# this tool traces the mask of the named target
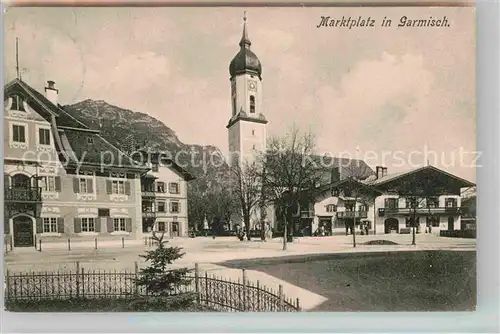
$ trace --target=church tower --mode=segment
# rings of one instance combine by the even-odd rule
[[[262,104],[262,67],[258,57],[250,50],[251,42],[248,36],[246,21],[247,19],[245,13],[242,37],[239,43],[240,50],[231,62],[229,67],[231,88],[231,117],[227,125],[228,133],[230,160],[231,165],[238,161],[240,165],[245,161],[252,161],[257,153],[266,151],[266,139],[267,135],[266,130],[267,121],[263,115]]]

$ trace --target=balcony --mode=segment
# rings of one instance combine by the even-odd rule
[[[314,211],[310,210],[304,210],[306,211],[301,211],[300,214],[300,218],[313,218],[314,216]]]
[[[367,211],[346,211],[342,212],[337,212],[337,218],[355,218],[353,217],[360,218],[367,218]]]
[[[156,214],[158,213],[151,211],[143,211],[142,213],[142,217],[145,218],[156,218]]]
[[[430,207],[432,208],[424,207],[420,207],[416,209],[416,213],[420,215],[439,214],[460,214],[460,207]],[[382,217],[386,215],[408,215],[413,213],[415,209],[407,208],[379,208],[378,211],[379,216]]]
[[[16,202],[33,203],[37,203],[42,201],[42,195],[41,197],[42,189],[40,188],[20,188],[13,187],[9,188],[4,188],[4,197],[6,202]]]
[[[141,192],[141,196],[144,198],[154,198],[156,196],[154,191],[150,190],[144,190],[144,188]]]

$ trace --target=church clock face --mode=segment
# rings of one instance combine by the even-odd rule
[[[249,81],[248,86],[249,90],[252,91],[257,91],[257,85],[255,81]]]

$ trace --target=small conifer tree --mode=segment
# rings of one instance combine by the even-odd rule
[[[169,267],[173,262],[183,257],[185,253],[182,252],[182,248],[178,247],[171,247],[167,246],[167,240],[164,240],[164,231],[160,236],[153,232],[153,240],[156,245],[155,249],[147,251],[145,255],[140,255],[149,265],[139,271],[139,277],[135,283],[140,287],[144,287],[146,296],[139,300],[139,308],[143,310],[145,308],[149,310],[168,311],[184,310],[190,307],[194,301],[195,297],[192,291],[188,288],[192,281],[188,274],[191,270],[187,268],[171,269]]]

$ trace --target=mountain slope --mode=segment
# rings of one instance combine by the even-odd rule
[[[100,130],[101,135],[123,151],[127,151],[130,147],[130,141],[132,137],[136,145],[142,148],[166,152],[172,155],[175,161],[198,178],[207,178],[214,180],[226,172],[228,167],[220,150],[214,146],[189,145],[181,142],[173,130],[160,121],[146,114],[135,112],[112,105],[102,100],[96,101],[89,99],[71,105],[67,105],[63,108],[92,128]]]

